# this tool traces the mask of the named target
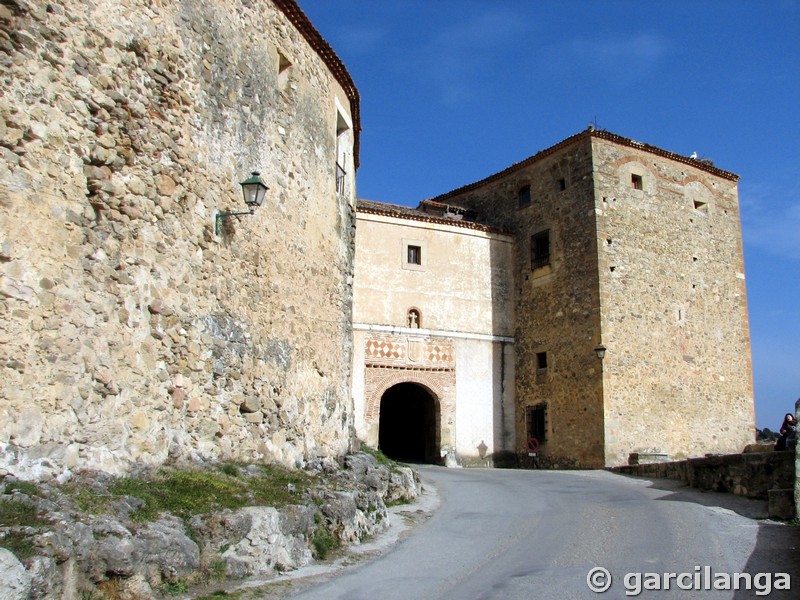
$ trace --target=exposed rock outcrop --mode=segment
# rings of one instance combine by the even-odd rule
[[[263,577],[305,566],[324,553],[320,539],[329,545],[356,544],[388,527],[386,503],[412,499],[420,493],[419,477],[408,467],[381,464],[373,455],[361,454],[347,456],[341,465],[330,458],[314,461],[306,472],[313,484],[303,491],[289,490],[293,503],[276,506],[254,506],[178,515],[163,512],[148,523],[137,517],[144,502],[135,496],[112,497],[103,511],[80,511],[78,498],[109,496],[113,479],[98,473],[94,479],[81,475],[81,493],[56,484],[27,485],[9,474],[1,479],[0,515],[27,514],[27,523],[22,517],[0,520],[0,547],[0,563],[6,576],[0,586],[0,598],[78,597],[111,586],[124,595],[139,598],[157,598],[167,590],[215,579]],[[249,467],[230,477],[237,481],[260,471]],[[203,464],[203,472],[215,472],[224,479],[220,465]]]

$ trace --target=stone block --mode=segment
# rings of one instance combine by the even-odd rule
[[[768,513],[770,517],[786,520],[793,519],[796,515],[794,500],[794,488],[786,488],[784,489],[774,489],[768,490]]]

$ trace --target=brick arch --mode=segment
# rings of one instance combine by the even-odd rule
[[[440,371],[423,371],[408,369],[396,370],[392,369],[377,380],[375,386],[367,399],[366,408],[366,421],[371,422],[377,422],[379,417],[381,399],[386,391],[392,387],[401,383],[412,383],[422,386],[431,394],[436,405],[440,407],[443,394],[443,382],[437,380],[442,379],[444,372]]]

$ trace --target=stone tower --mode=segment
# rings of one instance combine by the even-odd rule
[[[476,210],[479,221],[514,233],[517,249],[513,267],[515,286],[516,414],[517,450],[523,452],[526,438],[537,437],[542,443],[542,455],[552,464],[597,467],[625,464],[632,453],[657,452],[676,457],[739,451],[753,439],[754,419],[749,337],[736,175],[708,164],[606,132],[589,129],[488,178],[432,199]],[[601,361],[594,350],[601,343],[608,350]]]
[[[52,0],[6,0],[0,7],[2,77],[0,81],[0,466],[21,477],[52,476],[74,468],[95,468],[119,474],[135,463],[156,464],[177,456],[299,464],[308,456],[345,454],[351,443],[350,369],[355,169],[358,163],[359,95],[346,68],[292,0],[231,1],[227,0]],[[258,170],[269,189],[263,205],[253,213],[218,219],[219,212],[246,211],[239,182]]]

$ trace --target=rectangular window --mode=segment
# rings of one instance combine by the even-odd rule
[[[558,178],[558,187],[560,191],[562,191],[566,190],[567,184],[566,185],[566,180],[564,178],[560,178],[559,180]]]
[[[541,443],[546,441],[546,403],[542,403],[534,406],[530,406],[526,408],[526,423],[527,437],[536,439]]]
[[[531,238],[531,269],[541,268],[550,264],[550,234],[549,229],[535,234]]]
[[[547,356],[547,352],[537,352],[536,355],[536,359],[537,369],[547,369],[548,365]]]
[[[641,175],[633,174],[631,176],[631,184],[633,189],[639,190],[643,190],[643,179]]]
[[[336,174],[335,181],[337,194],[341,197],[345,197],[352,193],[351,186],[347,183],[352,181],[352,174],[348,180],[348,169],[352,164],[353,139],[351,123],[349,118],[343,110],[339,110],[338,98],[336,100],[337,104],[336,135],[336,159],[335,170]]]
[[[414,265],[422,265],[422,250],[420,246],[408,245],[407,248],[407,263]]]
[[[518,190],[518,207],[523,207],[531,204],[531,190],[530,185],[526,185]]]

